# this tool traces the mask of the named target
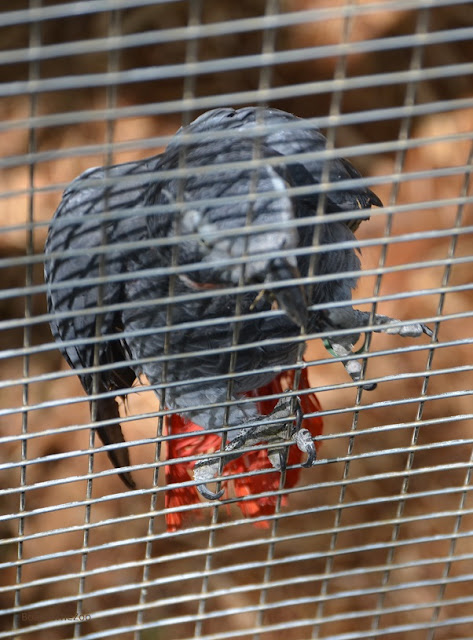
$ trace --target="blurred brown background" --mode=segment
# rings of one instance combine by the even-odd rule
[[[264,568],[245,569],[238,564],[267,559],[269,532],[246,524],[217,528],[213,542],[216,548],[210,565],[205,564],[209,533],[186,531],[165,537],[163,516],[156,518],[153,531],[161,536],[150,545],[146,579],[150,581],[143,618],[166,625],[146,632],[142,638],[188,638],[194,635],[193,621],[171,624],[170,618],[196,615],[203,579],[196,572],[209,571],[208,598],[202,620],[202,634],[235,633],[230,637],[246,637],[240,630],[255,626],[300,623],[283,632],[291,639],[335,636],[443,640],[473,637],[473,622],[453,623],[473,611],[473,525],[469,470],[472,431],[470,395],[472,346],[454,345],[434,350],[432,371],[448,370],[430,377],[422,407],[416,399],[422,393],[423,375],[381,383],[373,393],[362,393],[361,406],[376,405],[356,414],[358,435],[349,441],[357,390],[348,388],[318,394],[325,410],[349,408],[325,417],[325,442],[320,456],[330,462],[303,472],[301,481],[316,485],[294,494],[276,531],[283,539],[274,546],[275,566],[265,576],[274,581],[300,576],[290,589],[276,586],[261,596]],[[61,481],[88,472],[86,455],[27,466],[26,483],[39,485],[26,493],[24,531],[34,537],[23,544],[23,558],[34,560],[23,565],[21,602],[31,624],[75,615],[75,602],[46,605],[47,600],[78,594],[85,507],[73,503],[85,498],[85,481]],[[81,627],[84,635],[136,622],[136,613],[125,610],[114,616],[106,610],[138,604],[145,554],[151,496],[147,493],[93,504],[88,542],[87,576],[82,587],[86,594],[101,592],[86,599],[82,610],[92,618]],[[85,168],[105,163],[103,152],[67,153],[75,148],[106,143],[108,126],[101,115],[91,122],[38,128],[35,132],[36,150],[43,154],[34,165],[34,221],[47,223],[58,204],[63,186]],[[25,125],[2,132],[2,156],[10,161],[0,174],[1,220],[0,248],[3,288],[23,287],[30,276],[35,284],[42,284],[42,264],[9,266],[7,262],[25,255],[27,240],[29,166],[21,156],[29,151],[29,131]],[[446,284],[444,265],[407,270],[401,266],[418,261],[443,261],[452,254],[452,236],[405,240],[387,248],[386,265],[401,267],[382,277],[380,295],[471,284],[472,207],[463,209],[455,256],[466,258],[453,266]],[[172,2],[120,11],[118,18],[107,12],[63,17],[43,22],[34,31],[44,46],[108,36],[117,29],[125,35],[186,26],[192,13],[188,2]],[[40,434],[26,444],[28,460],[88,448],[88,429],[41,437],[42,430],[88,423],[88,406],[75,375],[52,381],[40,380],[28,386],[29,405],[76,397],[82,401],[28,412],[28,431]],[[453,110],[411,119],[410,138],[434,137],[432,142],[407,150],[402,173],[461,167],[468,162],[473,116],[471,110]],[[401,183],[397,203],[411,205],[392,220],[392,235],[453,229],[458,212],[456,205],[416,209],[416,203],[459,197],[465,178],[461,172],[443,177],[421,177]],[[179,78],[119,85],[115,94],[118,107],[131,107],[180,99],[190,88],[200,97],[258,89],[261,71],[257,68],[195,76],[193,88]],[[160,151],[143,145],[150,137],[172,135],[181,124],[181,112],[118,119],[114,125],[114,142],[129,142],[129,149],[114,154],[113,161],[132,159]],[[438,292],[379,304],[378,311],[402,318],[430,318],[442,306],[443,315],[471,313],[473,293],[467,288],[440,296]],[[383,10],[355,16],[349,26],[349,42],[414,34],[422,16],[417,10]],[[345,22],[339,17],[277,29],[276,51],[342,43]],[[107,90],[85,87],[38,94],[36,116],[106,108]],[[122,70],[185,62],[186,42],[178,40],[120,50],[111,60]],[[350,78],[408,70],[413,54],[412,46],[373,53],[347,53],[346,75]],[[406,82],[375,86],[342,92],[341,113],[402,106],[406,100]],[[198,60],[209,60],[261,53],[264,36],[261,30],[207,38],[198,42]],[[338,57],[325,57],[272,67],[272,87],[333,79]],[[106,72],[111,61],[106,53],[85,53],[44,60],[35,66],[40,78]],[[0,332],[0,350],[22,347],[25,330],[14,323],[29,309],[34,316],[45,312],[44,293],[25,298],[22,294],[0,303],[1,320],[12,319],[12,328]],[[400,117],[337,128],[337,147],[397,140],[401,126]],[[471,77],[459,74],[435,79],[422,78],[416,85],[416,104],[472,97]],[[428,349],[370,359],[368,377],[422,373],[427,368]],[[266,3],[259,0],[241,0],[237,3],[203,0],[202,23],[263,16]],[[471,39],[425,45],[421,62],[424,68],[472,62],[473,49]],[[472,26],[473,10],[469,3],[429,9],[428,33]],[[272,101],[272,105],[306,117],[327,116],[334,96],[329,92]],[[388,176],[395,170],[395,153],[362,155],[352,160],[365,176]],[[3,514],[19,512],[19,495],[20,473],[16,468],[0,473]],[[0,99],[0,121],[24,120],[31,115],[31,97],[23,93]],[[58,351],[52,349],[28,358],[29,376],[69,370]],[[18,518],[1,520],[1,563],[17,559]],[[3,51],[28,48],[31,39],[27,24],[0,28]],[[440,323],[439,343],[471,338],[469,316]],[[314,386],[349,382],[340,364],[314,366],[310,376]],[[27,80],[35,68],[26,62],[0,66],[0,82]],[[280,12],[345,6],[342,2],[284,0]],[[2,359],[1,381],[18,380],[26,373],[22,357]],[[24,388],[20,384],[0,389],[1,409],[22,407]],[[359,238],[380,238],[386,233],[387,217],[382,213],[360,228]],[[372,337],[372,351],[428,343],[380,335]],[[152,437],[156,428],[155,419],[126,424],[125,438]],[[94,481],[93,498],[123,491],[116,474]],[[17,413],[0,418],[0,436],[20,436],[23,418]],[[129,399],[131,413],[156,410],[154,396],[144,392]],[[72,627],[56,621],[53,629],[35,632],[37,638],[71,638]],[[2,464],[21,460],[20,439],[1,445]],[[37,346],[51,341],[48,325],[38,321],[27,338]],[[382,250],[380,245],[363,249],[363,268],[377,268]],[[131,448],[133,463],[153,461],[153,444]],[[373,295],[375,276],[361,277],[357,298]],[[33,229],[34,252],[41,256],[47,225]],[[389,177],[374,189],[388,205],[394,182]],[[414,422],[419,416],[428,422],[415,433],[412,426],[383,430],[378,427]],[[2,12],[29,8],[25,0],[3,0]],[[16,568],[2,569],[2,586],[15,585]],[[13,606],[13,590],[0,591],[0,608]],[[135,473],[141,489],[151,486],[151,471]],[[307,355],[314,359],[327,357],[321,344],[312,344]],[[110,469],[105,453],[95,455],[94,470]],[[220,509],[219,522],[231,523],[240,512]],[[253,609],[265,597],[268,608],[260,620]],[[0,616],[0,629],[11,629],[11,615]],[[419,629],[388,631],[394,625],[419,625]],[[48,159],[47,151],[64,150],[64,158]],[[260,636],[270,640],[281,637],[277,628]],[[465,138],[443,141],[435,138],[464,133]],[[135,515],[125,523],[108,523],[110,519]],[[285,598],[301,598],[292,605],[277,606]],[[211,522],[209,509],[197,525]],[[378,625],[379,635],[363,635]],[[355,458],[346,465],[348,446]],[[239,552],[225,546],[239,543]],[[54,487],[40,485],[57,479]],[[54,531],[69,526],[67,534]]]

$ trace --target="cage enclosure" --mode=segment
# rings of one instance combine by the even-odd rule
[[[472,303],[473,11],[471,3],[445,0],[242,0],[238,3],[209,0],[4,0],[0,11],[1,251],[0,382],[0,638],[241,639],[329,639],[447,640],[473,637],[472,368]]]

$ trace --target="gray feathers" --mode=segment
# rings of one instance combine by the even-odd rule
[[[352,231],[368,214],[369,206],[382,204],[374,193],[363,187],[343,189],[343,181],[361,177],[346,160],[337,159],[329,161],[329,176],[338,188],[326,193],[325,210],[329,213],[353,211],[353,220],[322,223],[319,233],[313,236],[318,194],[292,195],[290,189],[321,183],[323,160],[291,157],[325,149],[325,138],[316,128],[289,114],[273,109],[244,108],[239,110],[219,109],[206,113],[175,135],[162,155],[140,162],[90,170],[75,180],[65,192],[51,224],[46,247],[45,274],[53,335],[70,365],[76,369],[86,392],[91,394],[93,373],[82,370],[98,363],[97,390],[102,391],[127,389],[142,370],[158,388],[167,387],[165,403],[204,427],[218,427],[223,424],[225,408],[206,406],[226,401],[227,379],[204,381],[206,376],[225,376],[229,371],[232,344],[236,337],[239,348],[235,361],[235,372],[234,396],[237,401],[244,392],[267,383],[276,375],[275,370],[260,374],[257,369],[294,364],[299,347],[286,339],[299,336],[301,323],[309,333],[330,327],[329,315],[307,311],[307,306],[345,300],[349,304],[356,278],[343,278],[343,273],[360,269],[355,249],[338,248],[318,254],[314,274],[340,274],[339,278],[305,287],[301,284],[279,287],[279,281],[308,276],[312,241],[317,236],[321,245],[355,240]],[[258,417],[254,402],[231,407],[230,425]],[[97,401],[99,419],[117,421],[119,416],[110,398]],[[123,441],[118,422],[99,429],[102,440],[108,443]],[[239,284],[260,285],[265,294],[258,297],[256,289],[237,296],[231,289]],[[129,464],[125,449],[117,456],[110,455],[116,466]],[[237,308],[246,319],[238,323],[237,333],[232,322]],[[270,312],[275,302],[288,313]],[[94,340],[101,337],[94,360]],[[255,170],[249,164],[256,159],[260,164]],[[130,475],[122,477],[132,487]],[[265,124],[268,133],[258,131]]]

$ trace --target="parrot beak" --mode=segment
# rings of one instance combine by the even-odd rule
[[[275,301],[279,309],[283,310],[294,323],[302,328],[306,326],[308,317],[307,308],[307,300],[304,288],[301,284],[290,285],[285,287],[271,288],[271,283],[283,280],[289,280],[302,277],[301,276],[297,266],[291,264],[285,259],[276,259],[271,262],[269,273],[266,279],[271,296]]]

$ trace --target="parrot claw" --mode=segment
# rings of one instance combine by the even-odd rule
[[[296,417],[294,437],[296,444],[301,452],[308,453],[306,461],[301,465],[306,468],[309,468],[315,464],[316,458],[316,450],[312,435],[308,429],[302,429],[301,427],[303,418],[303,414],[299,397],[296,397],[296,409],[295,413]]]
[[[279,471],[285,471],[286,467],[286,449],[276,448],[278,449],[273,449],[268,451],[268,457],[273,468]]]
[[[416,338],[420,337],[423,333],[430,337],[434,336],[432,330],[426,325],[422,323],[402,324],[399,320],[383,315],[376,315],[374,319],[374,324],[379,326],[374,330],[377,332],[384,332],[390,335],[399,335],[402,337],[409,337]],[[395,326],[384,328],[383,325],[394,322],[399,323]]]
[[[216,500],[220,499],[223,495],[224,494],[224,490],[222,489],[217,492],[213,492],[208,489],[205,484],[196,485],[199,492],[202,496],[208,500]]]
[[[237,434],[226,446],[222,456],[223,465],[230,461],[243,455],[242,448],[250,447],[262,443],[270,444],[287,440],[288,421],[284,423],[279,422],[275,424],[272,420],[285,418],[289,419],[293,412],[293,399],[289,397],[282,397],[270,415],[251,427],[244,427]],[[301,428],[303,417],[300,400],[297,396],[294,400],[296,403],[294,424],[290,428],[289,437],[293,439],[300,450],[307,454],[307,459],[302,466],[309,467],[313,465],[316,459],[316,450],[310,431]],[[224,489],[214,493],[207,488],[206,484],[213,481],[220,471],[219,459],[213,458],[199,461],[194,468],[194,478],[197,482],[197,488],[203,497],[209,500],[219,499],[223,495]],[[269,460],[274,468],[278,470],[285,470],[287,453],[285,448],[274,448],[268,454]]]
[[[219,473],[219,459],[211,459],[209,460],[204,460],[196,463],[194,469],[194,479],[200,484],[197,484],[197,489],[202,496],[208,500],[216,500],[221,498],[225,491],[222,489],[214,493],[207,488],[206,483],[212,481]]]
[[[332,355],[342,358],[355,355],[350,348],[338,342],[329,339],[324,342],[326,347]],[[362,365],[359,360],[352,359],[348,360],[342,361],[347,372],[354,382],[360,382],[362,378]],[[373,390],[377,387],[376,383],[369,383],[369,382],[361,385],[364,390],[369,391]]]
[[[355,383],[361,382],[362,378],[362,366],[361,362],[353,358],[347,359],[348,357],[362,353],[365,348],[365,344],[359,349],[356,352],[352,351],[353,344],[357,341],[360,335],[359,332],[336,338],[325,338],[324,343],[327,350],[336,357],[344,359],[342,361],[347,372]],[[398,335],[402,337],[408,337],[417,338],[424,334],[430,337],[434,336],[432,330],[426,325],[422,323],[403,324],[402,321],[384,315],[376,314],[373,319],[374,329],[375,332],[383,332],[390,335]],[[347,321],[332,311],[328,318],[334,327],[338,325],[342,328],[348,328]],[[367,312],[357,311],[356,322],[354,317],[353,322],[357,324],[366,325],[370,324],[371,315]],[[377,387],[376,383],[372,383],[368,382],[361,385],[363,389],[369,391],[373,390]],[[385,326],[393,323],[397,324],[394,326]]]
[[[315,464],[316,458],[316,450],[315,445],[313,441],[311,433],[306,429],[301,429],[296,433],[295,440],[297,445],[300,451],[304,452],[308,454],[306,461],[301,465],[306,468],[309,468]]]

